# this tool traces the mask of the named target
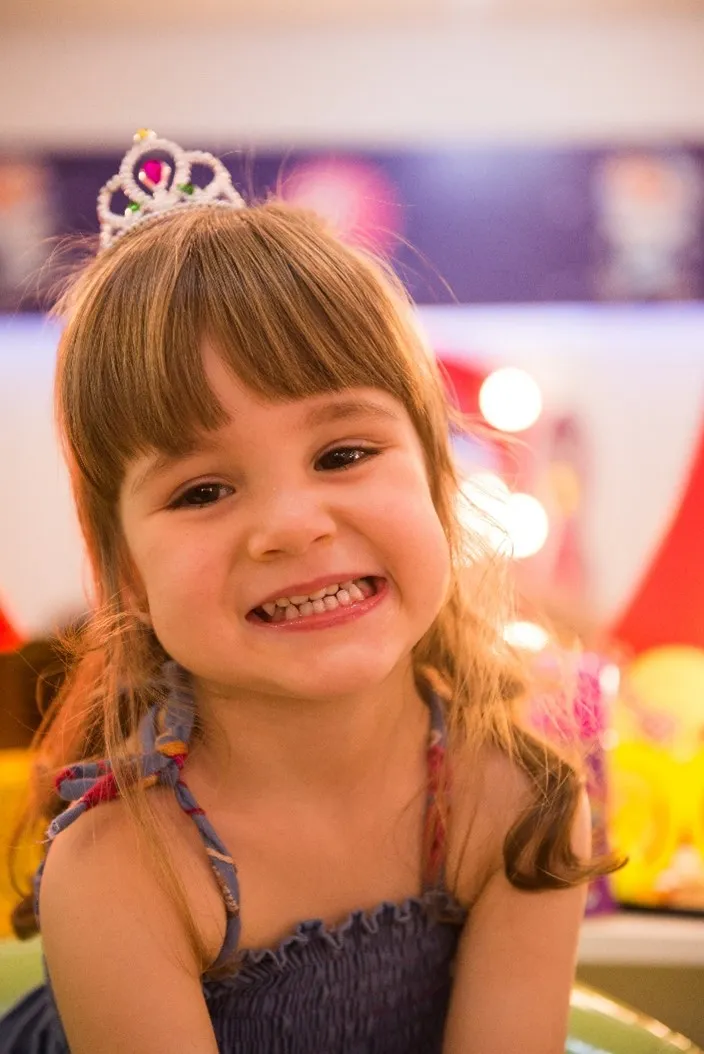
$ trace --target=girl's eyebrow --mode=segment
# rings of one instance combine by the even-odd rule
[[[305,424],[309,426],[332,422],[360,416],[376,416],[397,422],[401,421],[401,416],[396,410],[389,408],[374,400],[362,398],[347,398],[342,400],[337,399],[311,409],[305,417]]]
[[[358,398],[334,399],[334,400],[313,408],[304,416],[303,427],[307,427],[364,416],[376,417],[397,422],[401,420],[400,413],[371,399]],[[134,495],[153,479],[174,465],[193,455],[203,452],[216,452],[225,449],[222,440],[216,436],[202,437],[187,450],[177,455],[164,453],[156,455],[141,472],[136,475],[129,487],[129,494]]]

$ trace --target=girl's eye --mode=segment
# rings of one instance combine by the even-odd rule
[[[170,508],[201,508],[216,504],[220,497],[222,491],[232,492],[232,488],[225,485],[213,482],[205,482],[192,487],[185,491],[171,504]]]
[[[223,496],[233,493],[233,488],[224,484],[213,482],[203,482],[187,489],[170,504],[168,508],[205,508],[219,503]],[[377,455],[382,451],[374,448],[360,447],[339,447],[328,451],[320,457],[316,463],[316,469],[319,467],[326,471],[345,469]]]
[[[339,447],[328,451],[318,459],[316,466],[321,466],[326,470],[347,469],[358,462],[364,461],[379,454],[380,450],[364,447]]]

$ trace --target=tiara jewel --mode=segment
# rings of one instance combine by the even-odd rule
[[[102,187],[97,200],[97,211],[100,224],[100,249],[105,250],[123,235],[137,226],[176,208],[210,205],[244,208],[247,204],[234,188],[228,171],[219,159],[204,151],[185,151],[177,144],[169,140],[160,138],[151,130],[141,129],[134,135],[135,145],[124,155],[118,172]],[[206,167],[212,172],[212,179],[204,188],[192,183],[191,172],[194,164]],[[118,191],[126,195],[130,203],[123,213],[112,212],[112,202]],[[168,154],[174,163],[148,156],[155,153]],[[135,170],[139,166],[136,181]]]

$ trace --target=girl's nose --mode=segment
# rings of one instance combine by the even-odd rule
[[[336,531],[335,520],[327,509],[301,488],[294,491],[274,491],[267,502],[257,509],[256,518],[249,533],[248,548],[250,557],[255,560],[267,559],[281,554],[302,555],[316,542],[331,539]]]

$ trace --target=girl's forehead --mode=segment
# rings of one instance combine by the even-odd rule
[[[296,428],[310,429],[324,424],[365,417],[389,421],[401,422],[407,419],[404,408],[398,400],[382,390],[365,388],[350,388],[335,392],[327,392],[296,399],[274,400],[264,398],[258,394],[244,390],[237,393],[237,398],[223,405],[226,412],[229,426],[237,427],[253,417],[272,417],[282,424],[286,423]]]

